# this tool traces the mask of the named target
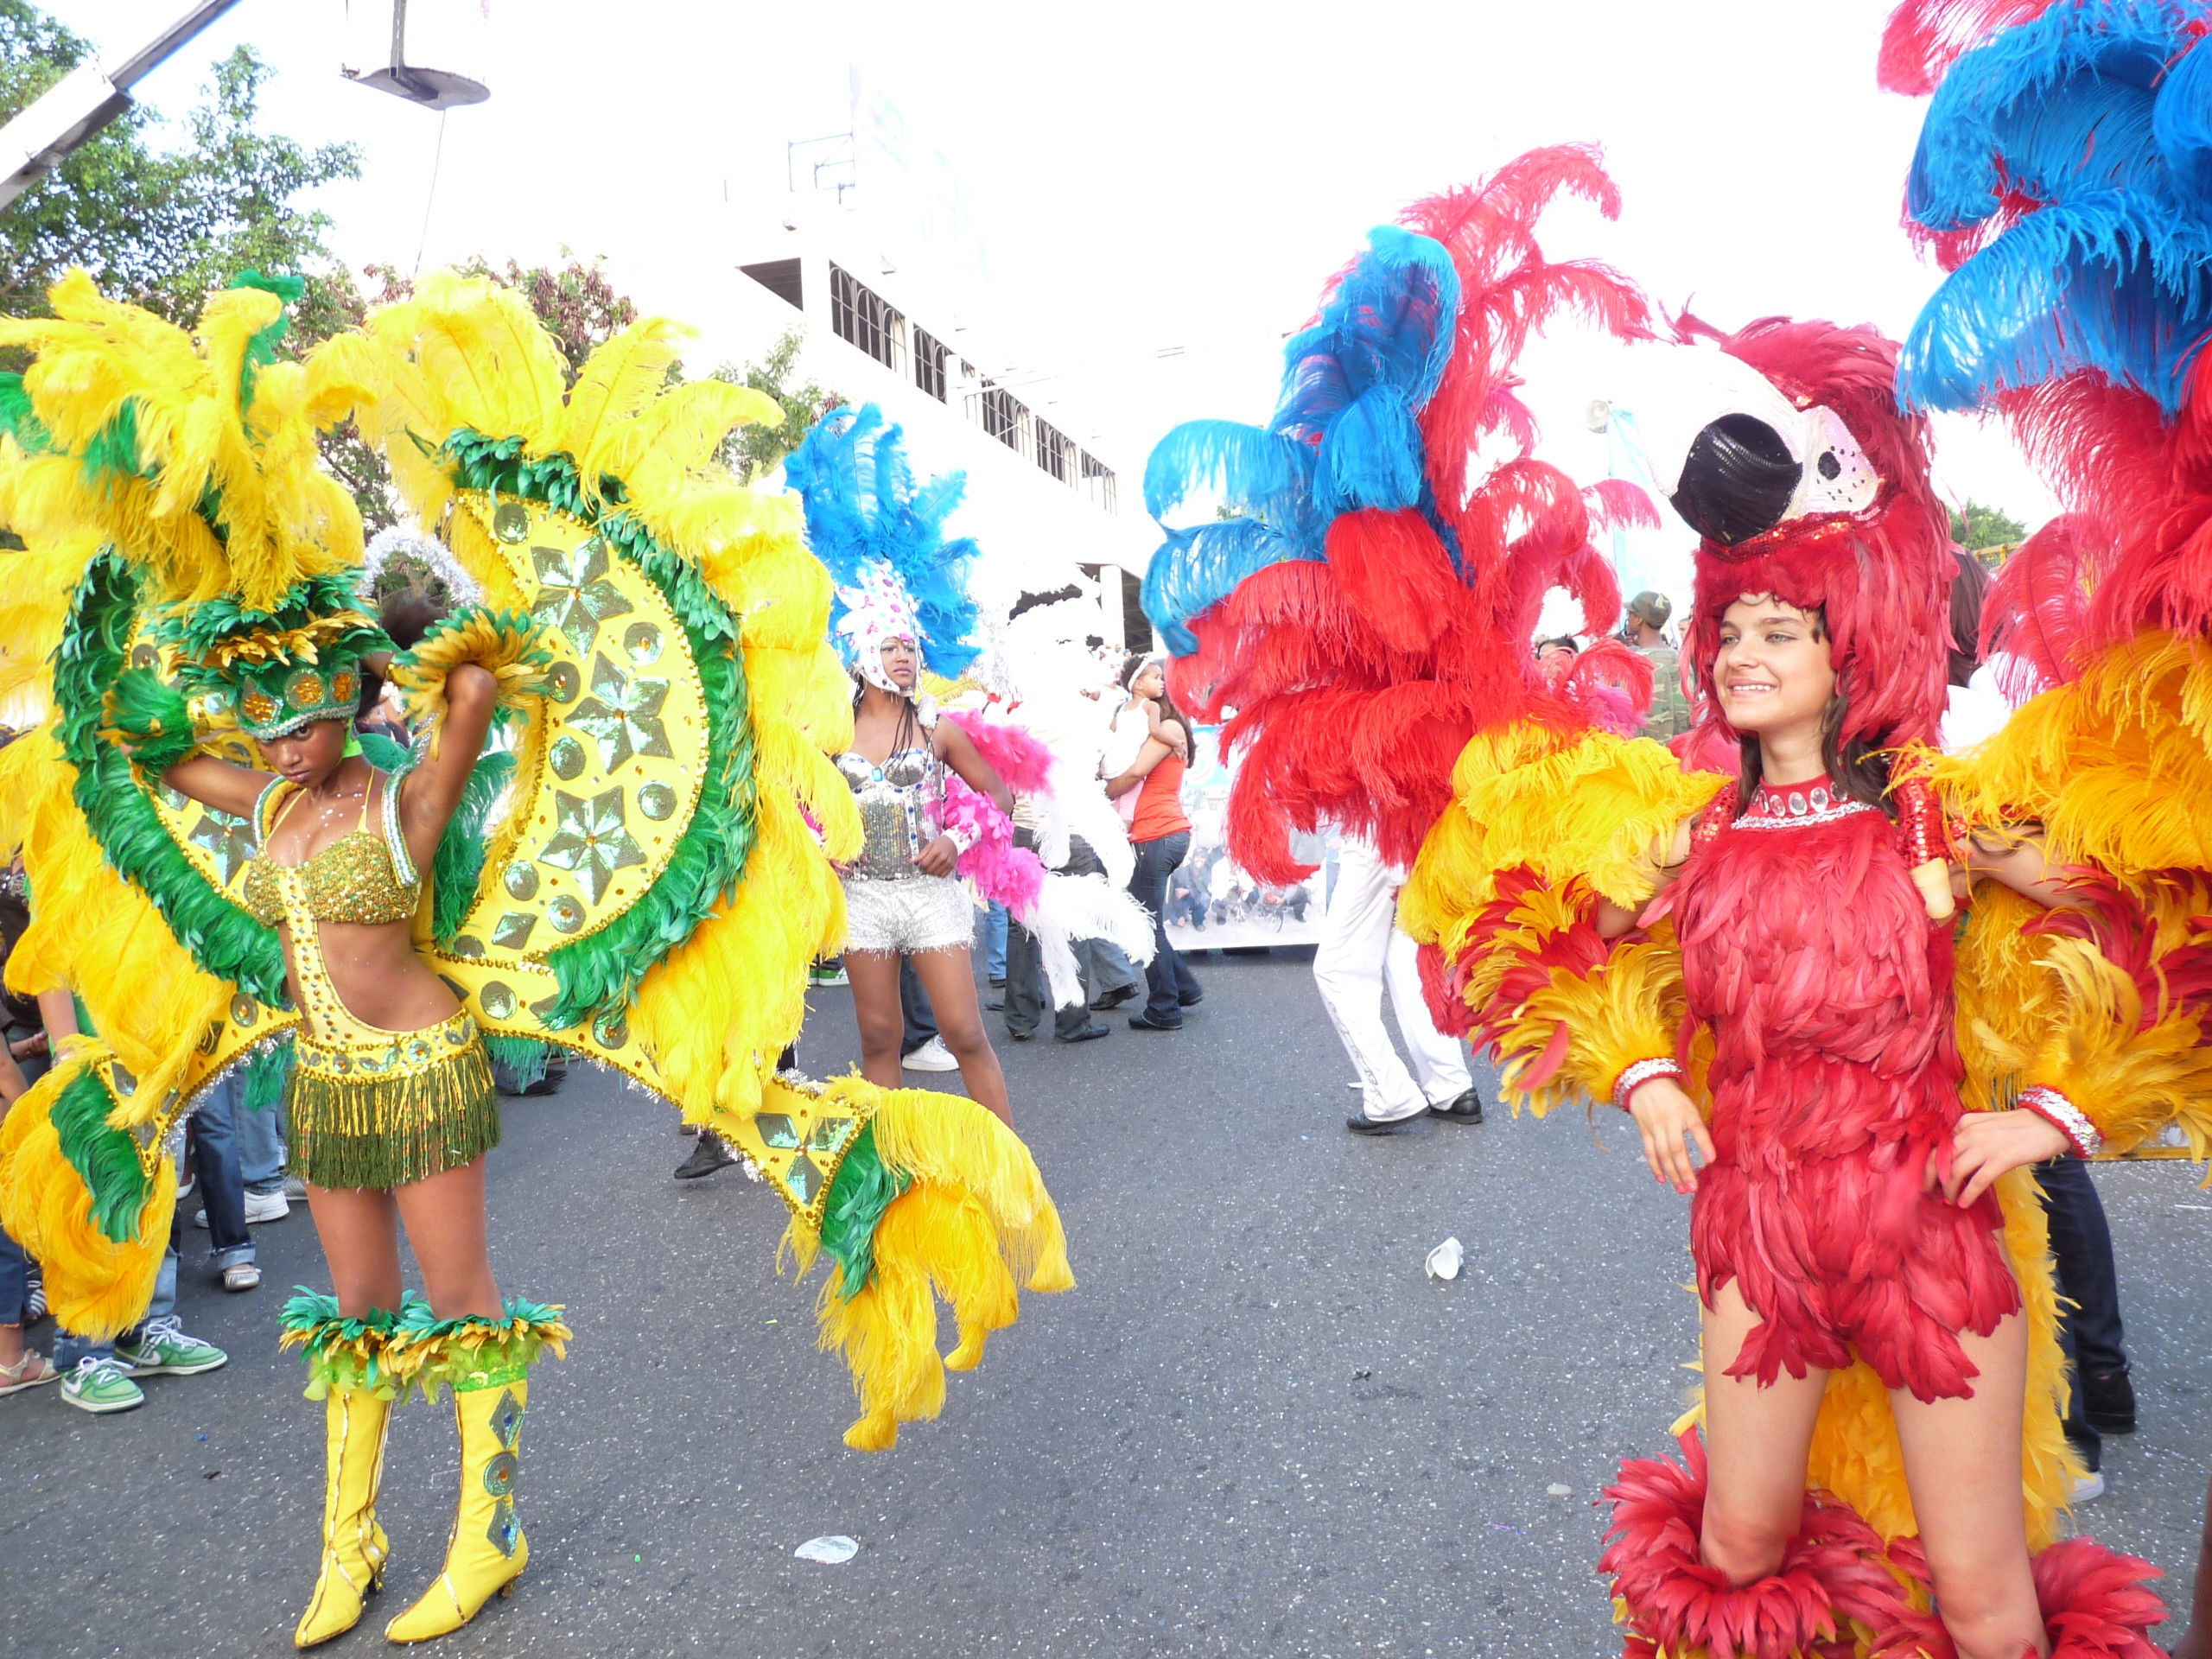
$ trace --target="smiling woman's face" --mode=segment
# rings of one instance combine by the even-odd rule
[[[1742,597],[1724,612],[1713,676],[1719,709],[1736,732],[1749,734],[1770,734],[1821,720],[1835,691],[1835,677],[1829,643],[1816,618],[1768,594]]]

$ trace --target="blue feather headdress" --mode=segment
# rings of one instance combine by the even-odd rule
[[[823,416],[785,464],[785,480],[803,498],[808,544],[834,580],[831,632],[849,668],[870,661],[877,642],[892,634],[912,633],[930,671],[955,678],[976,658],[977,607],[964,591],[968,573],[979,551],[971,538],[944,539],[942,526],[963,494],[964,475],[950,473],[917,489],[905,456],[900,430],[872,403],[858,410],[842,408]]]
[[[1451,357],[1460,297],[1459,280],[1449,251],[1438,241],[1392,225],[1371,231],[1369,249],[1343,274],[1317,320],[1287,342],[1277,410],[1265,429],[1221,421],[1189,422],[1169,431],[1151,453],[1145,477],[1146,505],[1168,534],[1147,570],[1143,607],[1174,653],[1190,655],[1198,644],[1185,625],[1262,569],[1289,560],[1323,560],[1330,522],[1355,509],[1430,507],[1417,414],[1434,393]],[[1185,529],[1167,529],[1164,519],[1195,490],[1216,493],[1235,517]]]
[[[2063,0],[2035,21],[1999,31],[1959,58],[1935,91],[1908,184],[1908,215],[1925,232],[1957,247],[1987,242],[1958,265],[1923,310],[1901,357],[1897,395],[1904,408],[1965,409],[2086,369],[2151,397],[2171,422],[2186,402],[2191,366],[2212,331],[2212,46],[2205,45],[2203,7],[2171,0]]]

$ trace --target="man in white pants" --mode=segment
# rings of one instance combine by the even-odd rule
[[[1325,1007],[1358,1073],[1363,1109],[1346,1122],[1355,1134],[1388,1134],[1402,1123],[1427,1114],[1459,1123],[1480,1123],[1483,1112],[1459,1039],[1437,1031],[1421,992],[1415,943],[1395,925],[1396,899],[1406,874],[1382,862],[1373,847],[1348,836],[1341,844],[1336,885],[1324,917],[1313,971]],[[1418,1083],[1398,1056],[1382,1020],[1382,1001],[1386,976],[1397,1021],[1419,1075]]]

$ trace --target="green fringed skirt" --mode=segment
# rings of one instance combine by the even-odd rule
[[[291,1172],[315,1187],[391,1190],[469,1164],[499,1142],[500,1130],[496,1090],[485,1047],[471,1016],[459,1012],[440,1026],[405,1033],[375,1033],[365,1027],[343,1040],[326,1042],[301,1033],[295,1039],[296,1064],[289,1096]]]

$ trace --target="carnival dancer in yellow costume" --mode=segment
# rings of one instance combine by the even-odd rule
[[[321,1571],[296,1638],[307,1646],[353,1625],[392,1552],[374,1511],[390,1405],[451,1390],[463,1442],[461,1499],[443,1568],[386,1634],[405,1643],[453,1630],[520,1576],[529,1553],[513,1501],[531,1366],[569,1336],[558,1308],[501,1299],[486,1256],[482,1177],[499,1130],[485,1045],[553,1042],[626,1072],[750,1156],[792,1211],[787,1241],[804,1268],[827,1249],[822,1339],[848,1354],[863,1408],[848,1442],[880,1450],[1016,1315],[1018,1290],[1071,1284],[1057,1214],[1021,1142],[971,1101],[775,1072],[800,1020],[805,964],[840,943],[844,918],[830,859],[858,846],[849,796],[822,751],[850,738],[844,678],[825,642],[829,581],[801,544],[796,505],[744,491],[711,462],[729,425],[775,412],[742,388],[667,385],[682,331],[661,319],[637,324],[573,372],[521,301],[487,283],[442,276],[303,364],[276,361],[287,284],[256,279],[211,299],[194,337],[68,278],[54,290],[55,320],[0,327],[36,356],[22,381],[0,384],[0,515],[29,545],[0,564],[7,690],[45,692],[49,716],[0,759],[0,840],[23,843],[38,910],[10,968],[22,983],[81,983],[98,1029],[11,1111],[0,1135],[0,1217],[45,1265],[56,1315],[89,1333],[119,1329],[144,1305],[160,1252],[145,1220],[175,1197],[167,1141],[209,1081],[290,1050],[295,1166],[306,1180],[337,1293],[288,1305],[284,1342],[302,1347],[328,1429]],[[388,452],[407,503],[444,537],[483,596],[395,654],[360,608],[359,524],[349,497],[315,466],[315,429],[349,415]],[[401,685],[419,734],[413,751],[348,733],[365,668]],[[429,1300],[403,1294],[396,1250],[405,1224]],[[952,1303],[962,1340],[939,1359],[935,1297]]]
[[[459,1627],[493,1593],[510,1593],[530,1554],[512,1501],[531,1362],[568,1336],[555,1310],[501,1301],[487,1257],[483,1155],[499,1141],[498,1101],[477,1024],[413,948],[410,935],[429,864],[462,799],[492,723],[502,685],[483,661],[510,669],[511,687],[535,683],[526,623],[442,628],[416,655],[424,664],[443,654],[443,703],[428,756],[395,773],[369,765],[352,735],[364,667],[424,686],[418,662],[363,646],[379,643],[340,580],[304,582],[275,613],[239,613],[219,601],[186,610],[177,620],[186,683],[221,692],[276,776],[198,752],[159,771],[161,786],[251,825],[242,894],[250,911],[283,941],[290,1001],[300,1014],[289,1104],[294,1171],[304,1179],[336,1295],[301,1297],[288,1307],[286,1338],[315,1351],[380,1338],[389,1389],[370,1377],[322,1374],[329,1444],[322,1570],[296,1638],[305,1647],[352,1626],[389,1553],[373,1510],[391,1390],[447,1386],[453,1395],[462,1443],[461,1500],[443,1571],[415,1606],[386,1626],[392,1641],[419,1641]],[[121,676],[114,697],[118,721],[149,758],[190,727],[181,697],[142,668]],[[397,1236],[402,1223],[424,1278],[429,1306],[403,1300]]]

